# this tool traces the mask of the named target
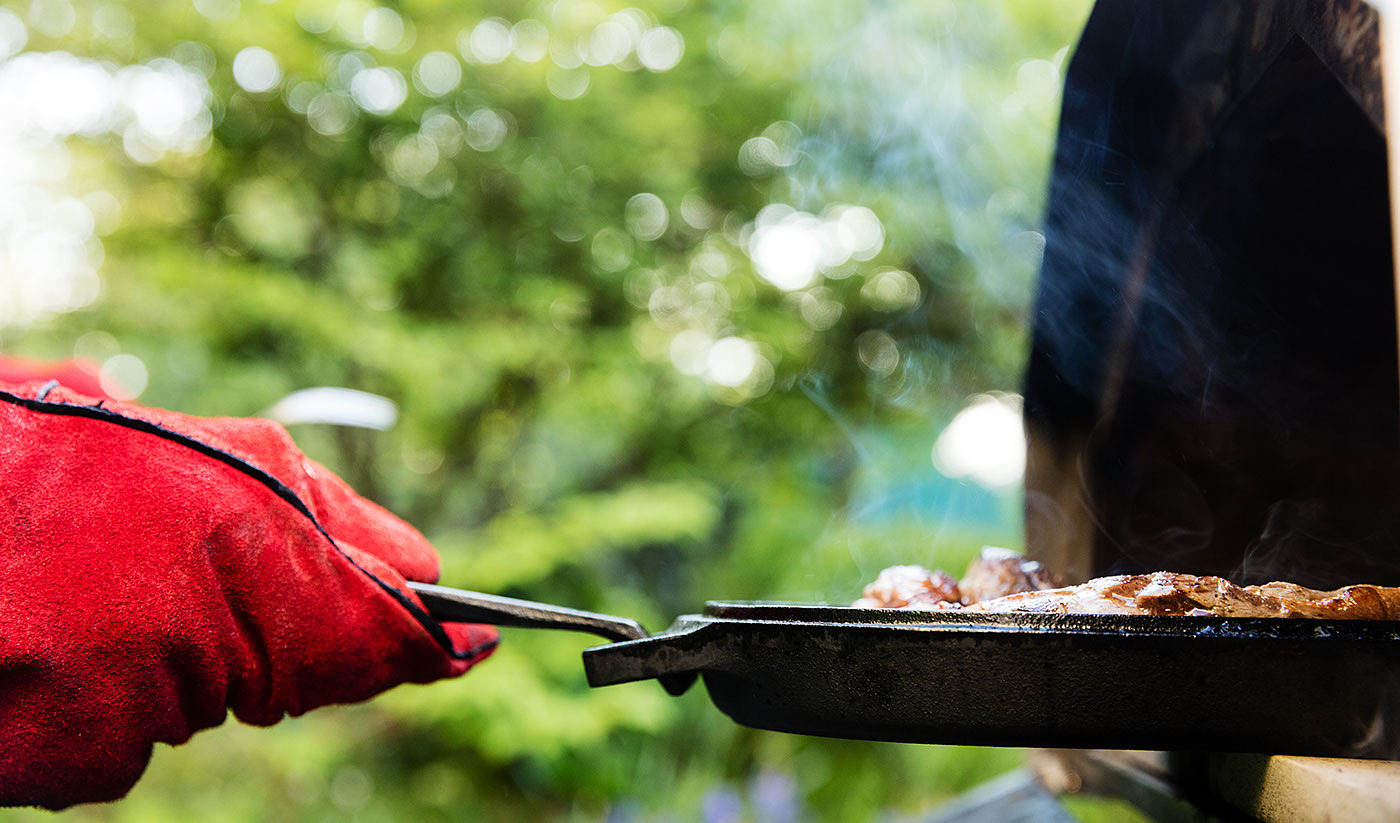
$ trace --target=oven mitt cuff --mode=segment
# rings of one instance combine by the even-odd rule
[[[56,807],[122,797],[143,771],[156,741],[178,745],[198,730],[220,724],[230,710],[243,722],[266,726],[320,705],[361,701],[402,682],[422,683],[462,674],[494,650],[497,633],[487,626],[437,624],[404,581],[434,582],[439,571],[436,553],[417,531],[383,509],[357,496],[337,476],[301,455],[282,428],[265,420],[205,419],[94,398],[35,381],[0,389],[0,705],[0,804]]]

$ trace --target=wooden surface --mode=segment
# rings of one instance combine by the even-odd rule
[[[1210,777],[1213,790],[1233,807],[1265,823],[1389,823],[1400,820],[1400,762],[1262,755],[1221,754],[1211,756]]]
[[[1384,98],[1387,104],[1383,106],[1383,122],[1387,136],[1392,234],[1392,247],[1397,313],[1400,317],[1400,232],[1396,225],[1400,212],[1400,3],[1392,1],[1376,4],[1379,11],[1379,44]],[[1400,335],[1397,335],[1397,347],[1400,347]]]
[[[1028,767],[1048,792],[1055,795],[1083,793],[1123,799],[1148,819],[1160,823],[1234,823],[1241,820],[1264,823],[1390,823],[1400,820],[1400,762],[1391,761],[1250,754],[1203,754],[1173,757],[1159,752],[1065,750],[1029,750]]]

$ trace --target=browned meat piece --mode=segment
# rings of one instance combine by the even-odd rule
[[[1277,582],[1243,588],[1219,577],[1159,572],[1148,575],[1122,575],[1095,579],[1081,585],[1041,591],[1019,593],[966,606],[967,611],[1099,614],[1199,615],[1238,617],[1298,617],[1389,620],[1400,619],[1400,589],[1359,584],[1328,592],[1312,590],[1294,584]]]
[[[942,570],[931,571],[921,566],[911,565],[890,567],[882,571],[874,582],[864,589],[863,597],[852,605],[870,608],[947,609],[1020,592],[1053,588],[1060,585],[1040,563],[1028,560],[1007,549],[984,547],[979,556],[970,565],[961,583]]]
[[[1028,560],[1014,552],[1002,548],[984,547],[978,558],[972,561],[958,585],[962,593],[962,601],[965,605],[1002,597],[1012,594],[1056,588],[1062,584],[1038,561]]]
[[[1007,550],[987,547],[973,563],[960,583],[941,570],[931,572],[920,566],[896,566],[883,570],[854,605],[867,608],[948,609],[1003,613],[1014,612],[1088,614],[1205,615],[1236,617],[1301,617],[1345,619],[1400,620],[1400,589],[1361,584],[1323,592],[1281,581],[1242,588],[1220,577],[1161,572],[1151,574],[1102,577],[1077,586],[1055,588],[1054,578],[1039,564]]]
[[[863,597],[853,605],[866,608],[890,608],[935,609],[957,608],[961,606],[962,596],[956,581],[949,575],[941,570],[931,571],[921,566],[907,565],[890,567],[881,571],[876,580],[864,589]]]

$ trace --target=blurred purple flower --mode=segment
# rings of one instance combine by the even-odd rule
[[[774,771],[762,770],[750,780],[749,795],[758,819],[764,823],[794,823],[804,817],[802,805],[798,795],[796,783],[791,776]]]
[[[737,792],[726,786],[708,790],[702,800],[702,823],[738,823],[741,819],[743,802]]]
[[[638,823],[642,820],[640,804],[635,800],[629,798],[618,801],[609,807],[605,819],[605,823]]]

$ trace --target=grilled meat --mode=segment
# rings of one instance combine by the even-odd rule
[[[1269,617],[1392,620],[1400,618],[1400,589],[1357,584],[1325,593],[1289,583],[1277,582],[1243,588],[1219,577],[1160,572],[1145,575],[1123,575],[1100,578],[1076,586],[1010,595],[969,605],[965,610],[984,612],[1022,612],[1224,616],[1229,617]]]
[[[966,605],[1019,593],[1056,588],[1062,584],[1039,562],[1027,559],[1016,553],[1002,548],[984,547],[977,558],[971,563],[958,585],[962,595],[962,603]]]
[[[985,548],[959,583],[943,571],[930,571],[918,566],[895,566],[883,571],[854,605],[869,608],[895,608],[1005,613],[1010,612],[1097,614],[1123,614],[1395,620],[1400,618],[1400,589],[1358,584],[1331,591],[1317,591],[1284,581],[1242,587],[1220,577],[1161,572],[1098,578],[1077,586],[1057,587],[1053,577],[1040,564],[1003,549]]]
[[[862,598],[852,605],[870,608],[951,609],[1012,594],[1054,588],[1060,584],[1039,562],[1028,560],[1010,550],[985,546],[978,557],[971,562],[960,583],[942,570],[931,571],[921,566],[914,565],[889,567],[880,572],[875,581],[865,588]]]
[[[876,580],[864,589],[863,597],[853,605],[860,607],[874,608],[945,609],[962,607],[963,600],[957,583],[952,576],[941,570],[931,571],[918,565],[901,565],[889,567],[881,571]]]

